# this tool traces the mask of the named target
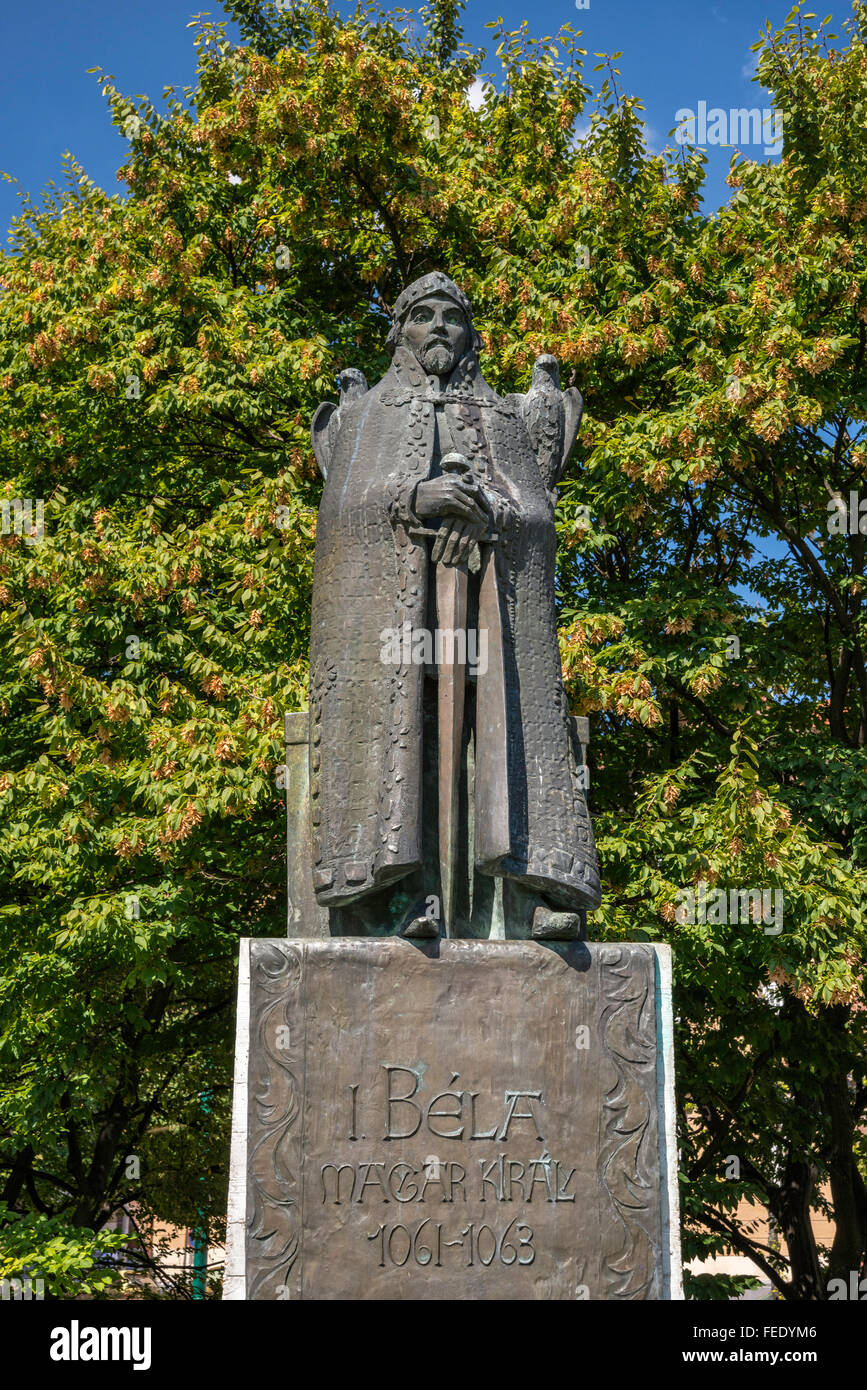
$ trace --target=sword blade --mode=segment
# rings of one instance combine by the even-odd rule
[[[466,633],[468,574],[467,565],[449,566],[438,564],[436,572],[437,626],[440,634],[451,634],[451,640],[441,635],[441,660],[438,670],[438,743],[439,851],[443,917],[446,937],[453,936],[456,889],[458,802],[466,678],[466,635],[461,644],[457,634]]]
[[[479,643],[485,633],[487,662],[478,668],[476,689],[475,762],[475,860],[477,865],[486,865],[488,873],[510,849],[510,820],[508,770],[508,714],[506,697],[503,629],[494,548],[486,543],[481,548],[482,559],[478,623]]]

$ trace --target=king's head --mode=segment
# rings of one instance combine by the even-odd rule
[[[426,373],[446,378],[468,352],[478,352],[482,342],[473,326],[471,306],[468,299],[454,282],[441,272],[433,272],[417,280],[400,294],[395,304],[393,325],[386,343],[392,354],[398,346],[405,346],[413,353]]]

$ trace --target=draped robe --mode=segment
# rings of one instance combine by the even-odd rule
[[[312,611],[310,709],[310,793],[314,888],[320,904],[340,908],[424,869],[422,845],[423,698],[424,666],[382,660],[383,634],[426,627],[433,570],[423,524],[412,510],[416,487],[434,468],[437,406],[442,408],[453,445],[473,463],[496,502],[497,540],[493,547],[500,632],[489,634],[487,672],[478,671],[476,709],[484,712],[489,695],[505,692],[505,731],[476,718],[475,767],[500,768],[499,778],[475,779],[475,870],[524,883],[560,909],[598,906],[599,880],[593,836],[572,743],[557,640],[554,594],[556,543],[552,501],[515,398],[503,400],[485,383],[473,352],[462,357],[441,393],[406,346],[397,347],[390,370],[376,386],[342,405],[329,422],[326,476],[317,525]]]

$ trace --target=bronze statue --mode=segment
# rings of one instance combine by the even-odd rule
[[[359,371],[342,372],[340,404],[321,404],[312,423],[313,446],[325,480],[318,519],[313,592],[310,706],[310,792],[314,889],[337,933],[563,938],[581,935],[583,909],[599,905],[600,889],[593,834],[577,769],[556,636],[554,491],[577,435],[583,402],[575,388],[561,392],[554,357],[538,357],[529,394],[502,399],[484,382],[478,363],[479,341],[467,297],[447,276],[436,271],[414,282],[397,298],[388,344],[394,360],[384,379],[370,389]]]

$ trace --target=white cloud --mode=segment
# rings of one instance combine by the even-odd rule
[[[642,125],[642,130],[645,143],[648,153],[655,154],[660,152],[658,131],[647,123],[645,121]]]
[[[467,92],[468,100],[472,109],[477,110],[484,104],[484,98],[483,83],[481,79],[477,78],[472,83]]]
[[[570,147],[575,148],[585,140],[591,131],[592,126],[591,119],[581,116],[575,123],[569,138]],[[642,133],[648,153],[657,154],[661,152],[661,147],[659,133],[655,127],[643,122],[642,127]]]

